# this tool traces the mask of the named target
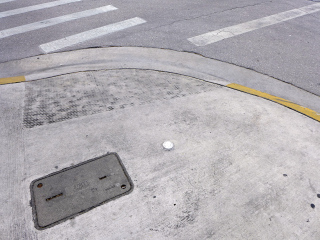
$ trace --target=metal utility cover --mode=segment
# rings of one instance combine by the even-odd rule
[[[70,167],[33,181],[31,184],[31,192],[33,212],[36,229],[43,229],[54,225],[77,215],[85,212],[104,203],[129,193],[133,188],[133,184],[124,167],[119,157],[116,153],[112,153],[93,159],[77,165]]]

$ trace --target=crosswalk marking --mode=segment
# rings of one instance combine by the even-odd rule
[[[15,15],[24,13],[37,10],[54,7],[57,6],[66,4],[74,2],[83,1],[81,0],[57,0],[59,1],[55,1],[41,4],[37,5],[30,6],[22,8],[11,10],[3,12],[0,12],[0,18],[2,18]]]
[[[188,38],[189,41],[197,46],[204,46],[210,44],[229,38],[252,31],[286,21],[299,17],[320,11],[320,3],[317,3],[300,8],[276,14],[266,17],[251,21],[236,25],[210,32],[200,35],[194,37]]]
[[[27,32],[34,30],[43,28],[55,25],[61,23],[78,19],[95,15],[102,13],[108,12],[114,10],[118,9],[117,8],[111,5],[110,5],[98,8],[84,11],[66,15],[44,20],[37,22],[16,27],[0,31],[0,39],[14,35]]]
[[[81,33],[66,37],[62,39],[56,40],[39,46],[42,51],[46,53],[47,53],[62,49],[76,44],[97,38],[102,36],[132,27],[146,22],[144,19],[137,17],[130,19],[101,27],[87,31]]]
[[[0,0],[0,4],[3,3],[15,1],[16,0]]]

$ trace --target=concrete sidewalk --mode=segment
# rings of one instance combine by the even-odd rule
[[[201,71],[183,75],[154,69],[138,69],[129,64],[126,69],[104,69],[101,62],[98,68],[75,72],[77,65],[64,67],[64,75],[57,74],[14,84],[0,85],[0,150],[1,167],[0,172],[0,202],[2,206],[0,213],[0,239],[210,239],[320,239],[319,223],[320,189],[319,177],[320,173],[320,122],[274,102],[226,87],[222,84],[233,79],[221,79],[208,73],[212,80],[200,78]],[[30,183],[36,179],[78,163],[103,155],[109,152],[118,153],[135,186],[133,192],[116,200],[104,204],[74,218],[44,230],[37,230],[34,225],[30,200]],[[164,141],[171,141],[175,146],[169,151],[162,147]],[[303,93],[303,101],[312,103],[313,96]],[[48,68],[41,73],[52,72],[58,69]],[[2,69],[16,63],[7,63]],[[167,69],[175,67],[169,64]]]

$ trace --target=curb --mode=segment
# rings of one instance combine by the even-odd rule
[[[160,71],[183,75],[223,86],[263,98],[277,103],[294,110],[320,122],[320,97],[291,85],[259,73],[230,64],[203,57],[197,54],[160,49],[135,47],[113,47],[109,48],[87,49],[68,52],[56,53],[23,59],[0,64],[0,80],[0,84],[6,84],[24,82],[39,80],[61,75],[69,74],[78,72],[104,70],[125,69],[136,69]]]
[[[308,108],[299,105],[282,98],[265,93],[254,89],[250,88],[234,83],[227,83],[223,84],[220,80],[219,82],[210,82],[212,83],[225,86],[226,87],[246,93],[260,97],[274,102],[289,108],[309,117],[319,122],[320,122],[320,114]],[[19,76],[15,77],[5,78],[0,78],[0,85],[3,84],[9,84],[16,83],[25,82],[27,77],[23,76]]]
[[[232,83],[227,85],[227,87],[233,89],[253,95],[269,100],[287,107],[298,112],[303,114],[319,122],[320,122],[320,114],[308,108],[299,105],[282,98],[278,97],[262,92],[258,91],[254,89],[250,88],[237,84]]]

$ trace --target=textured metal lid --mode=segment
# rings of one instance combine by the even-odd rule
[[[119,157],[116,153],[111,153],[85,162],[57,172],[36,180],[31,183],[32,206],[34,215],[35,225],[37,229],[43,229],[75,216],[76,215],[87,211],[104,203],[129,193],[133,188],[133,184],[128,175]]]

